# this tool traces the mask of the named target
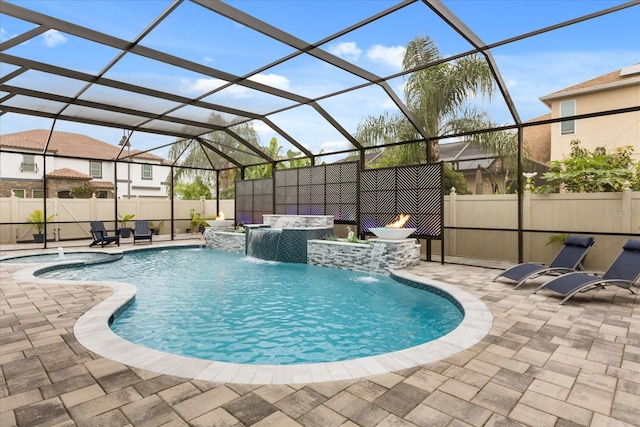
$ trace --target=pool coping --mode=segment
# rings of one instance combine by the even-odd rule
[[[74,325],[74,333],[78,342],[89,350],[103,357],[140,369],[190,379],[218,382],[248,384],[305,384],[319,382],[349,380],[411,368],[441,360],[466,349],[481,341],[489,332],[493,323],[493,315],[486,305],[477,298],[453,285],[423,278],[402,270],[392,270],[393,275],[440,289],[448,293],[463,307],[465,315],[459,326],[449,333],[435,340],[409,348],[389,353],[343,361],[307,364],[281,365],[254,365],[205,360],[172,354],[149,348],[127,341],[116,334],[109,328],[109,319],[122,307],[135,297],[136,287],[127,283],[110,281],[89,281],[46,279],[35,276],[35,272],[50,264],[37,264],[14,272],[14,279],[34,283],[82,286],[105,286],[111,288],[114,293],[81,316]],[[138,250],[132,248],[122,252]],[[153,249],[162,249],[160,245]]]

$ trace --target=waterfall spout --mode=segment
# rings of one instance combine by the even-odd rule
[[[282,229],[259,228],[248,230],[247,255],[256,258],[272,261],[278,261],[278,256],[280,241],[282,233]]]
[[[379,268],[380,264],[380,260],[386,248],[385,244],[379,243],[373,243],[371,253],[371,257],[369,269],[370,277],[374,274],[378,273]]]

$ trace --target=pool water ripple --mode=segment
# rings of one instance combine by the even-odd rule
[[[88,280],[115,280],[130,283],[138,288],[135,302],[113,322],[112,329],[125,339],[144,346],[175,354],[203,359],[246,364],[295,364],[338,361],[377,355],[412,347],[437,338],[453,330],[462,320],[462,313],[450,300],[426,291],[401,284],[389,278],[378,276],[373,280],[362,280],[363,274],[302,264],[279,264],[258,262],[239,255],[205,249],[173,249],[144,251],[127,254],[122,260],[112,264],[49,271],[43,277]]]

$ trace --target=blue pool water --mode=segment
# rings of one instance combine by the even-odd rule
[[[428,342],[448,333],[462,321],[462,311],[447,298],[425,290],[399,283],[391,278],[304,264],[266,262],[236,254],[205,249],[146,250],[127,254],[123,259],[114,263],[48,271],[41,277],[88,280],[118,280],[133,284],[138,288],[135,302],[112,323],[111,328],[122,337],[137,344],[171,353],[204,359],[246,364],[293,364],[338,361],[392,352]]]

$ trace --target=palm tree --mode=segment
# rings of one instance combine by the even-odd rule
[[[216,177],[214,169],[225,169],[232,168],[233,164],[196,140],[192,139],[177,140],[169,150],[168,157],[173,161],[180,159],[179,167],[175,169],[174,178],[176,182],[193,180],[197,177],[211,187],[216,187]],[[201,137],[209,144],[219,151],[236,160],[241,164],[245,162],[250,163],[262,159],[253,153],[232,135],[223,131],[215,131]],[[233,121],[228,121],[221,115],[214,113],[209,117],[208,122],[220,126],[226,126],[245,141],[254,146],[259,148],[259,137],[250,123],[244,123],[232,125]],[[221,187],[225,188],[233,185],[236,174],[232,172],[224,174],[225,182]]]
[[[267,178],[272,176],[272,164],[260,164],[262,165],[253,166],[246,169],[245,175],[245,179],[258,179]],[[268,147],[263,149],[263,150],[267,155],[275,160],[280,158],[282,154],[282,147],[278,143],[277,138],[272,137]]]
[[[457,60],[434,65],[411,73],[407,79],[404,91],[407,108],[412,114],[426,136],[435,138],[442,135],[460,133],[489,127],[493,125],[485,113],[470,105],[469,100],[474,97],[491,97],[494,89],[494,81],[490,68],[480,55],[471,55]],[[373,147],[384,144],[424,139],[403,114],[391,115],[386,114],[378,117],[370,117],[361,122],[356,132],[356,139],[366,146]],[[433,40],[427,36],[418,36],[407,45],[403,60],[402,69],[406,71],[442,60],[442,57]],[[424,143],[418,142],[385,148],[385,157],[391,157],[396,165],[419,163],[426,160]],[[516,141],[507,134],[488,133],[470,137],[487,148],[496,152],[505,145],[511,145]],[[434,139],[432,143],[431,151],[432,155],[431,162],[438,159],[438,140]]]

